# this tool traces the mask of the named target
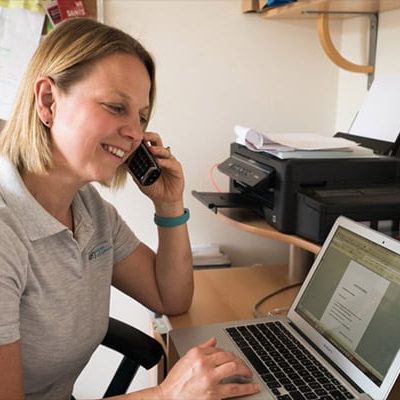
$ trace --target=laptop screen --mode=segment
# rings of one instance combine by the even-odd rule
[[[314,273],[297,304],[295,310],[301,316],[371,379],[376,385],[380,386],[400,347],[400,318],[399,314],[400,294],[400,255],[351,231],[339,226]]]

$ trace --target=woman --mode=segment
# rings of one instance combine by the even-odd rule
[[[180,164],[163,145],[161,138],[157,133],[146,131],[154,100],[155,88],[155,69],[151,56],[136,40],[118,30],[91,20],[77,19],[64,22],[45,38],[34,55],[24,76],[12,115],[0,136],[0,259],[0,400],[35,399],[70,400],[75,380],[104,336],[108,322],[110,287],[114,286],[151,309],[162,314],[175,314],[185,312],[191,304],[193,289],[192,262],[186,222],[189,215],[183,204],[184,179]],[[241,360],[217,347],[214,338],[192,350],[177,363],[163,383],[156,387],[118,397],[129,399],[217,399],[254,393],[258,388],[253,384],[229,384],[220,382],[226,377],[233,375],[251,376],[251,371]],[[140,242],[120,217],[114,207],[104,201],[89,183],[94,181],[114,187],[121,187],[127,176],[125,162],[143,140],[151,145],[148,150],[154,155],[162,169],[162,175],[154,184],[139,188],[154,204],[155,222],[158,226],[159,246],[156,253]]]

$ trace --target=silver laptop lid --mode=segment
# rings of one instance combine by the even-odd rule
[[[299,293],[291,307],[288,314],[289,319],[351,380],[374,399],[379,400],[386,399],[399,373],[400,363],[400,242],[341,216],[334,225],[315,261]]]

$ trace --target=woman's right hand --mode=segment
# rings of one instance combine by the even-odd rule
[[[253,383],[223,383],[223,379],[236,375],[245,376],[243,377],[252,378],[252,372],[248,366],[239,358],[233,354],[225,351],[216,347],[216,340],[213,338],[192,349],[183,357],[178,361],[158,388],[162,399],[169,400],[217,400],[253,394],[259,391],[258,385]]]

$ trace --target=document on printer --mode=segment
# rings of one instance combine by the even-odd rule
[[[400,75],[383,75],[381,76],[376,76],[372,85],[368,92],[360,109],[349,131],[350,134],[394,143],[399,134],[400,130],[399,105],[400,105]]]
[[[351,150],[359,145],[356,142],[342,138],[331,137],[310,133],[283,133],[275,134],[267,133],[262,133],[251,128],[247,128],[236,125],[234,129],[237,137],[241,140],[241,144],[248,145],[256,150],[263,151],[267,150],[278,151],[293,151],[298,150],[313,151],[328,150],[353,151]]]

